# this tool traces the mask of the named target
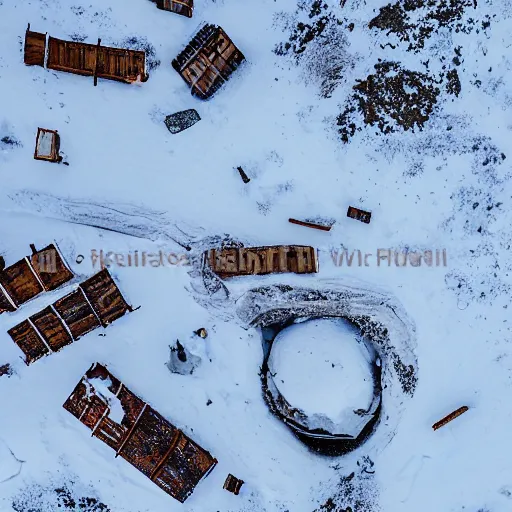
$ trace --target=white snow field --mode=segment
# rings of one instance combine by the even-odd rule
[[[0,366],[10,363],[14,375],[0,377],[0,512],[179,512],[510,512],[512,508],[512,401],[511,264],[512,0],[434,0],[405,14],[393,0],[300,1],[294,0],[196,0],[193,19],[157,9],[150,0],[0,0],[0,252],[8,266],[31,253],[29,248],[56,242],[78,280],[35,298],[14,312],[0,314]],[[385,323],[396,341],[383,362],[383,414],[374,434],[362,447],[342,457],[324,457],[311,452],[269,410],[263,399],[260,375],[263,353],[260,330],[248,324],[259,312],[244,315],[244,293],[271,284],[324,291],[332,306]],[[63,296],[96,271],[91,252],[172,254],[171,262],[192,260],[227,234],[247,245],[304,244],[319,249],[319,274],[239,277],[225,283],[230,297],[210,297],[201,289],[198,271],[191,265],[170,263],[156,267],[112,264],[110,270],[130,305],[141,308],[28,366],[6,331]],[[102,363],[130,389],[217,458],[219,463],[183,505],[169,496],[97,438],[61,406],[93,362]],[[122,47],[143,46],[152,54],[148,82],[129,85],[64,73],[23,64],[23,41],[28,22],[33,30],[58,38]],[[170,64],[204,21],[221,25],[248,60],[209,102],[196,99]],[[33,159],[37,127],[58,130],[66,166]],[[290,41],[299,22],[327,30],[298,55],[277,55],[275,46]],[[178,339],[203,360],[191,376],[168,371],[169,347]],[[163,123],[166,114],[196,108],[202,120],[187,130],[172,136]],[[402,369],[392,355],[395,348],[417,375],[415,391],[406,396],[395,377]],[[330,232],[319,231],[288,223],[288,219],[325,217],[337,220]],[[464,404],[469,411],[434,433],[432,424]],[[345,217],[349,205],[373,212],[370,225]],[[239,497],[222,488],[228,472],[245,481]],[[368,25],[388,5],[393,27]],[[433,265],[413,259],[394,254],[433,251]],[[209,332],[201,348],[192,332],[202,327]],[[242,166],[252,181],[244,184],[235,167]],[[392,99],[378,98],[385,83]]]
[[[371,355],[366,346],[357,340],[357,331],[343,319],[336,320],[320,319],[292,325],[280,332],[274,341],[269,361],[269,368],[272,374],[277,388],[292,406],[300,408],[306,415],[325,415],[333,422],[340,425],[343,433],[355,436],[359,434],[352,422],[356,409],[368,410],[373,398],[373,381],[371,365],[372,360]]]

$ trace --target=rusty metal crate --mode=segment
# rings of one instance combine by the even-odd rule
[[[183,503],[198,484],[213,468],[217,462],[210,454],[168,421],[150,406],[135,395],[128,389],[102,365],[95,363],[86,373],[64,404],[64,408],[88,427],[94,436],[102,440],[124,459],[153,481],[168,494]],[[111,405],[108,400],[119,400],[125,416],[120,423],[110,416]],[[114,398],[101,395],[96,389],[94,379],[110,381],[108,388]]]

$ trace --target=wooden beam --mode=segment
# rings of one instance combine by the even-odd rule
[[[101,40],[99,37],[96,49],[96,59],[94,73],[94,86],[97,86],[98,76],[97,77],[98,64],[98,60],[99,50],[101,42]]]
[[[295,224],[324,231],[330,231],[332,227],[333,226],[325,226],[309,222],[301,221],[291,218],[289,218],[289,222]]]
[[[432,426],[432,427],[434,431],[440,428],[458,417],[469,410],[468,406],[463,406],[446,416]]]
[[[182,438],[183,434],[179,429],[176,429],[176,432],[171,442],[171,445],[153,471],[150,476],[150,480],[155,481],[161,472],[166,461],[169,457],[176,447],[180,439]]]
[[[117,458],[128,441],[131,437],[143,414],[146,409],[148,404],[146,403],[145,403],[139,415],[131,428],[128,432],[125,438],[121,443],[116,453],[115,458]]]

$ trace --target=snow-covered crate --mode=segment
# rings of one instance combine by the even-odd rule
[[[102,365],[96,363],[90,368],[64,404],[64,408],[78,419],[92,431],[92,435],[100,439],[117,452],[115,457],[120,456],[149,478],[168,494],[182,503],[190,496],[197,485],[218,463],[215,458],[128,389]]]
[[[209,98],[222,86],[245,59],[244,55],[234,44],[221,27],[211,24],[205,24],[197,33],[185,48],[172,62],[172,66],[190,86],[192,95],[204,100]]]
[[[60,137],[57,131],[42,128],[38,128],[36,140],[36,146],[34,154],[34,159],[55,162],[60,162],[63,158],[59,155],[60,145]]]
[[[248,248],[234,248],[212,249],[204,253],[204,262],[221,278],[246,275],[256,275],[276,273],[296,273],[301,274],[318,272],[318,261],[316,249],[309,246],[297,246],[271,246]]]

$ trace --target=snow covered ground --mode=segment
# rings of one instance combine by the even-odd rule
[[[94,274],[90,251],[183,254],[188,243],[196,255],[209,237],[230,235],[248,245],[301,244],[319,247],[319,275],[251,277],[227,283],[232,302],[220,304],[197,296],[190,265],[110,267],[129,303],[142,308],[26,368],[7,330],[72,290],[73,284],[40,296],[13,313],[0,315],[0,364],[11,363],[15,375],[0,377],[0,512],[55,511],[57,500],[73,494],[77,511],[83,497],[94,498],[114,511],[275,512],[341,511],[349,506],[353,512],[509,512],[512,506],[512,447],[508,441],[512,417],[512,350],[510,324],[512,192],[509,145],[512,129],[512,0],[456,0],[461,12],[443,17],[444,0],[404,13],[394,8],[393,31],[383,22],[367,26],[389,2],[377,0],[328,1],[326,10],[309,1],[299,10],[296,1],[197,0],[192,20],[162,11],[146,0],[90,0],[83,5],[70,0],[0,0],[0,251],[9,265],[29,254],[29,242],[41,247],[55,240],[80,280]],[[259,374],[263,350],[258,330],[245,327],[235,313],[235,301],[250,288],[276,283],[314,287],[321,278],[393,295],[415,324],[415,353],[419,369],[417,391],[402,409],[388,409],[380,427],[394,427],[390,440],[337,459],[311,454],[269,410],[263,401]],[[218,465],[182,506],[97,440],[61,406],[92,362],[102,362],[133,391],[219,459]],[[102,80],[93,88],[92,79],[23,65],[23,38],[28,22],[33,29],[59,38],[121,46],[132,37],[155,53],[148,83],[129,85]],[[196,101],[170,63],[203,21],[221,24],[249,61],[210,102]],[[172,375],[166,366],[171,343],[195,343],[193,330],[206,327],[205,360],[192,375]],[[68,167],[32,159],[38,126],[59,131]],[[353,90],[358,81],[390,88],[399,78],[410,100],[416,87],[423,94],[421,108],[390,115],[398,98],[380,98],[365,87]],[[299,20],[329,28],[296,57],[273,50],[289,39]],[[446,264],[397,267],[394,258],[378,259],[388,251],[446,251]],[[202,121],[182,133],[171,135],[162,122],[167,113],[195,107]],[[288,223],[288,218],[333,217],[337,222],[328,234]],[[462,404],[471,407],[468,413],[434,433],[430,425]],[[349,204],[373,212],[369,226],[345,217]],[[221,489],[228,472],[246,481],[239,497]],[[357,108],[382,100],[374,122]],[[425,116],[422,129],[404,130],[402,123]],[[252,180],[244,185],[235,167],[241,165]],[[355,253],[351,267],[340,255]],[[101,511],[91,500],[88,512]],[[428,34],[420,45],[417,34]]]

